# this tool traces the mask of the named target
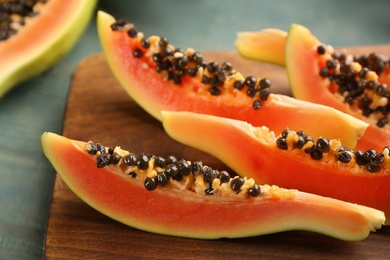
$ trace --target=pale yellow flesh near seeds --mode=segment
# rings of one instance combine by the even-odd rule
[[[272,63],[284,67],[285,65],[285,53],[284,49],[287,36],[287,32],[279,29],[273,28],[269,28],[258,31],[250,32],[241,32],[237,33],[237,37],[235,43],[238,53],[242,56],[248,59]]]

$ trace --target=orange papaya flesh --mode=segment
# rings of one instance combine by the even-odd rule
[[[388,103],[389,91],[386,86],[390,83],[390,76],[389,59],[377,53],[372,53],[361,55],[354,55],[344,52],[340,53],[334,50],[332,46],[323,44],[304,26],[295,24],[290,27],[289,33],[284,34],[276,29],[267,29],[257,32],[247,32],[240,34],[236,41],[240,44],[237,49],[244,57],[256,60],[275,63],[281,65],[285,63],[294,97],[304,100],[333,107],[341,111],[352,115],[370,124],[363,137],[358,141],[357,148],[362,150],[373,149],[382,149],[390,140],[390,129],[388,125],[388,115],[390,108]],[[260,42],[272,42],[279,42],[273,46],[263,44]],[[324,50],[324,54],[318,54],[317,47]],[[269,52],[279,54],[269,58]],[[267,33],[268,30],[274,30],[279,33]],[[285,54],[285,59],[280,58]],[[353,69],[354,73],[350,75]]]
[[[362,150],[373,149],[382,149],[390,140],[390,131],[388,125],[388,115],[390,107],[388,103],[389,91],[387,87],[390,82],[390,76],[389,59],[378,53],[369,53],[362,55],[355,55],[349,54],[345,51],[339,52],[335,51],[332,46],[323,44],[304,26],[293,24],[288,34],[276,29],[267,29],[257,32],[249,32],[239,33],[236,42],[238,52],[244,57],[255,60],[274,63],[281,65],[286,65],[294,97],[305,100],[333,107],[341,111],[352,115],[370,124],[363,137],[358,141],[357,148]],[[350,69],[355,70],[353,75],[340,82],[340,78],[345,78]],[[325,54],[319,54],[317,50],[320,45],[324,50]],[[273,46],[262,43],[273,42],[279,42]],[[268,53],[279,53],[270,58]],[[277,33],[267,33],[270,31],[274,31]],[[326,68],[331,65],[332,69]],[[286,45],[287,37],[289,43]],[[280,58],[284,55],[284,59]]]
[[[382,210],[386,215],[390,213],[390,148],[385,148],[381,153],[374,150],[364,152],[351,150],[343,146],[339,140],[335,139],[329,140],[324,138],[314,139],[301,132],[288,129],[277,135],[266,127],[255,127],[242,121],[188,112],[172,112],[162,111],[164,129],[172,138],[182,143],[206,152],[218,158],[238,174],[244,174],[258,182],[272,184],[287,188],[294,188],[303,191],[368,206]],[[201,129],[207,129],[207,134]]]
[[[87,26],[93,13],[97,0],[91,0],[86,1],[72,0],[66,1],[58,0],[51,0],[47,1],[1,1],[2,17],[2,27],[0,30],[0,55],[1,59],[0,68],[0,98],[18,84],[39,74],[48,69],[67,53],[71,50]]]
[[[237,33],[237,37],[235,41],[236,48],[238,53],[242,56],[248,59],[271,63],[284,67],[285,65],[285,43],[287,36],[287,32],[276,28],[267,28],[262,30],[251,32],[250,31],[242,32]]]
[[[289,190],[274,186],[256,184],[253,179],[238,176],[230,178],[226,172],[214,170],[198,162],[191,162],[183,160],[175,160],[144,154],[137,156],[118,147],[108,148],[96,143],[76,141],[46,131],[41,137],[42,149],[60,176],[73,192],[92,207],[104,214],[127,225],[146,231],[168,235],[206,239],[246,237],[298,229],[317,232],[343,240],[360,240],[366,238],[370,232],[380,228],[385,219],[383,212],[367,207],[294,190]]]
[[[142,32],[137,32],[132,24],[121,21],[117,21],[110,15],[100,11],[97,20],[99,36],[106,58],[113,73],[127,93],[144,109],[157,119],[161,120],[160,112],[164,110],[189,111],[214,115],[247,121],[254,125],[266,125],[274,131],[280,131],[286,127],[302,129],[316,137],[323,136],[330,138],[340,138],[347,146],[354,147],[357,140],[365,131],[367,124],[350,116],[331,108],[296,100],[287,96],[270,93],[270,81],[266,79],[260,79],[250,76],[245,77],[240,73],[235,71],[231,64],[227,62],[219,66],[214,62],[207,63],[203,59],[201,53],[190,48],[182,50],[173,47],[165,37],[152,36],[146,37]],[[335,128],[321,127],[324,122],[332,122]]]
[[[389,60],[378,54],[355,56],[346,53],[342,54],[335,51],[331,46],[327,46],[322,43],[305,27],[298,25],[292,25],[289,31],[286,43],[286,66],[293,95],[297,98],[333,107],[367,122],[369,126],[363,138],[359,139],[358,149],[381,149],[390,142],[390,127],[388,123],[388,116],[390,109],[389,98],[390,92],[387,88],[387,84],[380,81],[389,76]]]

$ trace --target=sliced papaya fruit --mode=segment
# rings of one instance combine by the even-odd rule
[[[378,153],[374,150],[370,150],[363,152],[358,150],[354,151],[344,147],[338,139],[313,138],[301,131],[295,131],[288,129],[279,134],[275,134],[266,127],[255,127],[243,121],[189,112],[172,112],[162,111],[163,125],[167,133],[174,139],[182,143],[206,152],[221,160],[238,174],[244,174],[258,182],[272,184],[287,188],[295,188],[302,191],[330,197],[379,209],[390,215],[390,148],[386,147],[382,152]],[[202,129],[207,129],[206,135]]]
[[[369,55],[355,56],[346,53],[342,54],[336,51],[331,47],[322,43],[306,28],[300,25],[291,25],[286,42],[286,67],[293,95],[297,98],[333,107],[369,123],[365,136],[359,140],[358,149],[374,149],[381,150],[386,145],[390,144],[390,127],[388,123],[388,117],[390,110],[390,91],[387,86],[386,81],[390,74],[389,62],[388,58],[374,53]]]
[[[204,60],[201,53],[191,48],[184,50],[177,48],[170,44],[166,37],[151,36],[147,37],[141,32],[137,31],[133,25],[125,21],[116,21],[111,15],[100,11],[97,20],[98,32],[105,56],[114,75],[130,96],[144,109],[151,115],[161,121],[161,110],[190,111],[215,115],[243,120],[255,125],[266,125],[274,131],[281,131],[287,127],[301,129],[316,137],[323,136],[330,138],[340,138],[347,146],[354,147],[358,138],[363,134],[367,124],[332,108],[297,100],[287,96],[271,93],[269,78],[258,79],[252,76],[244,76],[239,72],[235,71],[231,63],[227,62],[220,65],[212,61],[208,63]],[[332,127],[327,127],[328,122],[332,122]]]
[[[212,169],[198,161],[192,162],[170,156],[166,158],[148,154],[135,155],[118,147],[105,147],[97,143],[76,141],[46,131],[41,138],[43,151],[63,180],[75,194],[92,207],[104,214],[127,225],[146,231],[168,235],[207,239],[246,237],[290,230],[304,230],[317,232],[343,240],[360,240],[366,238],[370,232],[380,228],[385,219],[383,212],[375,209],[334,199],[274,186],[256,184],[253,179],[242,177],[232,177],[226,172]]]
[[[251,31],[241,32],[237,33],[237,37],[235,43],[238,53],[242,56],[248,59],[271,63],[281,66],[285,67],[285,44],[287,36],[287,32],[277,28],[267,28],[262,30],[256,31]]]
[[[293,94],[296,98],[333,107],[341,111],[352,115],[370,124],[363,137],[358,141],[357,148],[364,150],[373,149],[382,150],[384,146],[390,143],[390,128],[388,124],[388,115],[390,108],[388,101],[390,91],[386,88],[390,82],[390,74],[389,59],[378,53],[369,53],[362,55],[355,55],[349,54],[345,51],[341,52],[335,51],[333,47],[320,42],[317,37],[312,34],[309,29],[301,25],[293,24],[290,28],[288,34],[278,29],[266,29],[256,32],[247,32],[239,33],[236,42],[238,52],[245,58],[286,66]],[[278,42],[272,46],[262,43]],[[269,52],[278,55],[269,56]]]
[[[72,48],[88,24],[90,20],[97,2],[96,0],[88,0],[82,1],[78,0],[22,1],[7,1],[1,1],[2,25],[0,32],[0,55],[1,59],[0,70],[0,98],[4,96],[8,91],[18,84],[39,74],[51,67]]]

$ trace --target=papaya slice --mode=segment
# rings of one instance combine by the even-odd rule
[[[206,62],[201,53],[191,48],[184,50],[177,48],[170,44],[166,37],[151,36],[147,37],[141,32],[136,31],[134,25],[124,21],[117,21],[109,14],[99,11],[97,21],[99,37],[108,63],[114,75],[126,91],[140,106],[157,119],[161,121],[161,110],[190,111],[243,120],[255,125],[266,125],[274,131],[281,131],[287,127],[301,129],[316,137],[323,136],[330,138],[340,138],[347,146],[354,147],[358,138],[364,133],[367,124],[332,108],[297,100],[287,96],[270,93],[270,79],[258,79],[252,76],[244,76],[235,70],[228,61],[219,66],[216,62]],[[332,122],[332,127],[326,127],[325,122]]]
[[[230,177],[227,172],[215,170],[199,162],[192,162],[170,156],[166,158],[148,154],[135,155],[118,147],[105,147],[97,143],[76,141],[46,131],[41,138],[43,151],[61,177],[74,193],[93,208],[114,219],[130,226],[143,230],[167,235],[207,239],[246,237],[290,230],[304,230],[317,232],[343,240],[360,240],[366,238],[370,232],[380,228],[385,219],[383,212],[367,207],[294,190],[289,190],[274,186],[256,184],[253,179],[242,177]]]
[[[267,28],[262,30],[256,31],[249,31],[241,32],[237,33],[237,37],[235,41],[236,48],[238,53],[242,56],[248,59],[265,62],[272,63],[284,67],[285,65],[285,44],[287,36],[287,32],[277,28]]]
[[[166,112],[162,112],[164,129],[174,139],[180,142],[211,154],[222,161],[238,174],[244,174],[258,182],[272,184],[287,188],[295,188],[302,191],[369,206],[384,211],[386,215],[390,215],[390,148],[386,147],[381,153],[371,150],[363,152],[358,150],[354,151],[344,147],[339,139],[312,138],[301,131],[295,131],[287,129],[278,135],[271,131],[266,127],[255,127],[243,121],[189,112]],[[202,129],[208,129],[206,135]]]
[[[389,59],[378,53],[369,53],[361,55],[355,55],[349,54],[345,51],[341,52],[335,51],[333,47],[320,42],[317,37],[312,34],[309,29],[301,25],[293,24],[287,33],[278,29],[266,29],[256,32],[240,32],[236,41],[237,51],[245,58],[286,66],[290,83],[294,97],[316,103],[330,106],[364,121],[370,125],[362,138],[358,140],[357,148],[362,150],[373,149],[382,150],[390,141],[390,128],[388,124],[388,115],[390,108],[388,103],[389,91],[387,87],[390,82],[390,76]],[[265,44],[268,42],[275,42],[273,46]],[[273,54],[271,58],[269,52]]]
[[[58,0],[51,0],[49,1],[1,1],[2,19],[2,27],[0,31],[0,55],[1,59],[0,70],[0,98],[4,96],[8,91],[18,84],[43,72],[52,66],[68,52],[75,44],[88,24],[92,16],[97,0],[91,0],[84,1],[76,0],[70,0],[66,1]]]
[[[349,54],[340,54],[331,47],[320,42],[307,28],[295,24],[290,27],[286,42],[286,67],[293,94],[296,98],[330,106],[369,123],[367,130],[358,145],[358,149],[374,149],[381,150],[385,145],[390,144],[390,127],[388,123],[388,117],[390,110],[390,92],[385,81],[389,78],[390,72],[388,58],[374,53],[368,55],[356,56]]]

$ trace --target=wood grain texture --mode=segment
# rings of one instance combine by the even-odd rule
[[[61,178],[57,175],[54,190],[46,238],[46,259],[111,259],[115,258],[140,259],[215,259],[292,258],[306,259],[323,258],[349,259],[354,258],[364,259],[368,258],[385,259],[388,255],[390,239],[390,229],[386,227],[371,235],[366,240],[359,242],[345,242],[314,233],[299,231],[293,231],[250,238],[236,239],[200,240],[165,236],[148,233],[126,226],[111,219],[96,211],[83,202],[62,182]],[[219,169],[228,169],[225,165],[216,159],[204,153],[177,143],[166,135],[160,123],[145,112],[127,95],[113,76],[102,54],[96,54],[86,59],[77,67],[73,76],[66,110],[63,135],[70,138],[86,141],[93,140],[108,146],[118,145],[127,150],[157,154],[164,156],[171,154],[191,160],[202,160],[206,164]],[[277,66],[244,60],[234,52],[205,52],[206,60],[230,60],[236,69],[247,75],[253,75],[259,77],[268,77],[272,80],[274,92],[289,94],[287,77],[284,69]],[[361,52],[368,50],[359,48]]]

